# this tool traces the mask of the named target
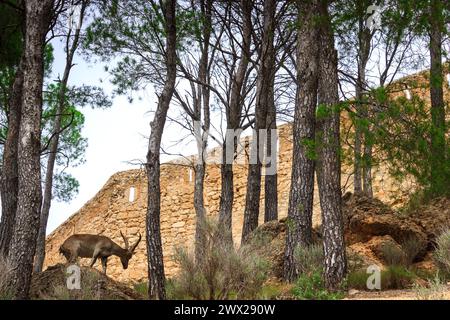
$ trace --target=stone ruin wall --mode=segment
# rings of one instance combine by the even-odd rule
[[[131,242],[136,240],[139,231],[143,238],[130,262],[127,270],[123,270],[119,258],[113,256],[109,259],[108,275],[119,281],[132,282],[146,281],[147,271],[145,236],[145,221],[147,196],[146,175],[144,170],[129,170],[114,174],[97,194],[79,210],[47,237],[45,268],[65,260],[58,252],[59,247],[67,237],[75,233],[89,233],[106,235],[119,244],[124,245],[118,230],[129,236]],[[178,246],[193,246],[195,228],[195,212],[193,204],[193,194],[194,186],[192,169],[186,165],[174,163],[166,163],[161,166],[161,228],[166,276],[171,277],[177,273],[177,266],[173,259],[174,249]],[[279,218],[286,217],[289,195],[292,149],[291,124],[286,124],[278,127],[279,142],[278,177]],[[391,178],[386,167],[375,167],[373,171],[373,189],[375,197],[393,206],[403,203],[413,189],[410,182],[401,185]],[[233,206],[233,235],[235,243],[239,244],[242,228],[246,189],[247,167],[243,164],[234,166],[235,181],[234,186],[235,196]],[[208,216],[217,216],[220,193],[220,165],[208,165],[205,180],[205,204]],[[353,190],[352,167],[343,165],[342,172],[342,187],[344,192]],[[320,224],[320,210],[318,193],[316,184],[315,192],[313,224]],[[260,223],[263,222],[264,192],[261,192],[261,204]],[[427,96],[427,92],[422,88],[412,92]],[[447,102],[450,91],[446,90],[445,94]],[[83,263],[87,264],[89,260],[84,258]],[[95,265],[100,269],[100,262]],[[134,197],[130,197],[130,193],[134,193]],[[217,153],[211,157],[218,157]],[[214,148],[213,153],[219,150]]]

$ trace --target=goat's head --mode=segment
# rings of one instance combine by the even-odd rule
[[[133,244],[130,248],[128,240],[120,230],[120,233],[124,241],[126,253],[121,256],[120,258],[124,269],[127,269],[129,260],[130,260],[134,253],[134,251],[141,240],[141,235],[139,232],[139,237],[135,244]]]

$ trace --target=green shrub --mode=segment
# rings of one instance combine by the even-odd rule
[[[395,245],[395,244],[388,242],[389,243],[384,243],[381,248],[382,255],[388,266],[406,266],[407,264],[407,259],[405,254],[402,249]]]
[[[394,289],[402,289],[411,287],[413,283],[417,276],[413,271],[404,266],[394,265],[390,265],[386,269],[381,271],[381,290]],[[348,287],[353,289],[364,290],[368,290],[367,285],[367,281],[370,275],[364,270],[359,270],[351,272],[347,275],[346,282]]]
[[[367,290],[367,280],[370,275],[364,270],[357,270],[348,273],[346,281],[348,288],[356,289],[361,290]]]
[[[259,292],[257,297],[258,299],[267,300],[273,300],[277,299],[281,296],[283,292],[283,288],[282,285],[278,284],[264,284]]]
[[[433,256],[435,262],[442,276],[446,278],[450,277],[450,228],[443,230],[440,235],[436,237],[436,247]]]
[[[310,274],[301,274],[296,282],[292,292],[295,297],[299,299],[306,300],[336,300],[341,299],[345,296],[343,292],[331,292],[326,289],[325,285],[323,280],[321,271],[316,271]]]
[[[318,270],[322,270],[323,266],[324,256],[323,249],[322,245],[318,244],[313,244],[307,247],[298,246],[295,250],[294,253],[294,258],[298,268],[299,274],[309,274],[313,273]]]
[[[133,287],[136,292],[145,297],[146,296],[148,296],[148,282],[138,282],[140,283],[135,283]],[[166,291],[167,289],[167,283],[166,285]]]
[[[196,261],[193,253],[183,248],[177,248],[174,257],[180,268],[180,273],[170,282],[170,299],[194,299],[198,300],[209,299],[219,300],[226,299],[243,299],[256,298],[261,290],[263,284],[267,278],[269,268],[269,264],[246,245],[237,250],[228,242],[224,232],[218,227],[217,223],[206,221],[201,228],[202,240],[200,251],[202,258]]]
[[[405,261],[405,262],[407,266],[411,266],[414,262],[415,259],[418,255],[422,249],[422,247],[420,243],[414,238],[410,237],[411,238],[408,238],[404,241],[401,244],[404,253]]]
[[[381,271],[381,286],[383,290],[390,289],[402,289],[411,287],[414,281],[417,277],[415,273],[407,268],[403,266],[395,265],[389,265],[386,270]]]
[[[434,278],[427,281],[427,286],[416,285],[415,284],[413,288],[416,294],[417,300],[438,300],[445,299],[446,287],[445,282],[444,284],[437,273]]]

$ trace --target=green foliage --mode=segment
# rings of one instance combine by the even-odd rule
[[[301,143],[304,147],[306,151],[306,155],[308,159],[313,160],[317,160],[316,142],[315,139],[308,139],[306,138],[302,140]]]
[[[434,260],[440,271],[443,276],[450,279],[450,228],[445,228],[441,233],[441,234],[436,237],[436,247],[433,256]]]
[[[410,237],[406,239],[401,243],[401,244],[403,251],[405,255],[405,260],[406,266],[411,266],[414,262],[419,253],[421,252],[422,248],[420,244],[415,238],[411,237]]]
[[[19,63],[23,48],[23,38],[21,30],[22,16],[18,11],[4,3],[0,3],[0,70],[6,67],[16,67]],[[17,4],[17,0],[11,0],[11,4]]]
[[[389,243],[384,243],[381,248],[382,255],[384,259],[389,266],[405,266],[406,264],[406,259],[405,254],[402,249],[402,248],[392,243],[388,242]]]
[[[403,266],[396,265],[392,265],[387,267],[387,269],[381,272],[381,286],[383,290],[392,289],[402,289],[406,288],[411,287],[414,281],[417,277],[415,273],[407,268]]]
[[[321,244],[313,244],[305,248],[301,246],[296,247],[294,253],[294,257],[299,273],[307,275],[314,273],[318,270],[322,270],[323,266],[324,257],[323,248]]]
[[[66,88],[63,111],[61,115],[61,131],[59,135],[58,151],[56,159],[56,165],[54,173],[53,193],[53,197],[59,201],[69,202],[78,193],[79,183],[76,178],[65,171],[67,167],[75,167],[84,163],[84,156],[87,145],[87,140],[82,134],[82,130],[84,126],[85,118],[82,112],[77,109],[78,107],[89,106],[100,108],[106,108],[111,105],[111,101],[103,92],[99,87],[84,86],[78,87],[72,87]],[[54,136],[55,119],[59,109],[59,97],[61,88],[59,83],[53,83],[48,85],[44,95],[44,109],[42,115],[42,141],[41,143],[43,147],[48,147]],[[42,157],[43,168],[45,168],[48,150],[44,150]]]
[[[283,286],[279,284],[264,284],[261,289],[257,296],[257,299],[268,300],[272,300],[279,299],[283,292]]]
[[[183,248],[177,248],[174,258],[180,267],[180,272],[172,281],[169,291],[172,299],[193,299],[197,300],[210,299],[220,300],[225,299],[246,299],[257,298],[263,284],[267,278],[269,264],[247,246],[242,246],[237,250],[227,242],[223,235],[225,234],[214,222],[206,221],[201,228],[201,233],[204,240],[199,249],[201,253],[200,261],[196,260],[193,253]]]
[[[336,292],[330,292],[325,289],[325,285],[323,280],[321,271],[316,271],[311,274],[301,274],[296,282],[292,292],[296,298],[304,300],[338,300],[344,298],[344,293],[340,291]]]
[[[325,119],[331,116],[332,112],[332,108],[331,107],[324,104],[320,104],[317,106],[316,113],[316,118],[319,120]]]
[[[148,282],[141,282],[134,284],[134,286],[133,287],[136,292],[143,296],[148,296]],[[170,279],[169,278],[166,283],[166,288],[167,294],[170,298],[171,286],[172,283]]]
[[[346,283],[349,289],[350,288],[360,290],[367,290],[367,280],[369,276],[369,274],[364,270],[359,269],[361,270],[356,270],[348,273],[346,280]]]
[[[128,94],[130,101],[132,92],[143,88],[151,83],[159,89],[163,86],[161,80],[165,70],[165,19],[161,8],[159,4],[143,0],[131,1],[133,2],[109,1],[102,1],[97,7],[98,15],[87,28],[86,33],[87,35],[83,44],[84,53],[89,59],[93,54],[104,61],[115,62],[108,70],[111,75],[111,81],[115,88],[114,93],[119,94]],[[192,42],[200,40],[200,33],[205,20],[201,15],[200,11],[190,7],[178,6],[176,11],[177,31],[177,50],[181,52],[185,50],[192,50]]]
[[[420,99],[417,95],[413,95],[411,101],[403,97],[388,100],[384,106],[383,111],[375,118],[374,142],[381,152],[386,155],[385,159],[389,165],[390,172],[397,180],[402,181],[408,177],[412,176],[426,195],[426,197],[433,197],[441,195],[446,195],[450,192],[449,188],[442,187],[437,190],[432,188],[431,165],[436,162],[431,151],[431,137],[437,133],[433,132],[437,130],[432,124],[429,110],[424,100]],[[445,161],[442,165],[442,171],[440,177],[443,181],[450,181],[450,161]],[[445,151],[445,156],[447,160],[450,155],[450,145],[447,144]],[[448,124],[444,136],[449,134]]]
[[[398,265],[389,265],[386,269],[381,271],[381,290],[396,289],[402,289],[411,287],[417,277],[417,275],[411,270],[404,266]],[[359,270],[351,272],[347,275],[346,281],[347,287],[360,290],[367,290],[367,280],[369,276],[365,270]]]
[[[445,294],[447,290],[447,286],[440,278],[437,273],[434,278],[428,280],[426,286],[415,284],[413,288],[416,294],[417,300],[438,300],[445,299]]]

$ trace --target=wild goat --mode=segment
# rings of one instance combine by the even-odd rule
[[[107,262],[108,258],[112,255],[116,255],[120,258],[123,268],[127,270],[128,263],[141,239],[141,233],[136,243],[130,247],[127,238],[120,232],[125,244],[125,248],[121,247],[109,238],[105,236],[88,234],[75,234],[66,239],[58,251],[63,255],[64,255],[68,262],[75,263],[78,257],[85,258],[91,258],[90,267],[93,267],[97,259],[100,258],[102,265],[103,273],[106,274]]]

